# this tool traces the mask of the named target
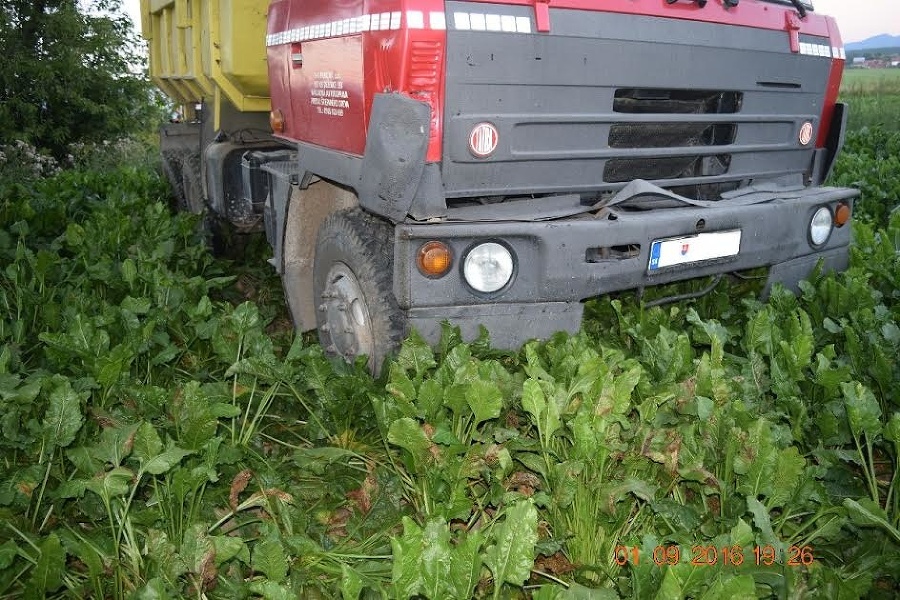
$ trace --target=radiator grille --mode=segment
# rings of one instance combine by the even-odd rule
[[[712,156],[690,152],[692,148],[726,146],[734,143],[737,128],[736,123],[704,122],[695,120],[662,122],[653,120],[620,122],[611,125],[608,140],[609,147],[615,149],[663,149],[684,148],[686,152],[674,156],[656,157],[624,157],[607,160],[604,170],[604,181],[608,183],[624,183],[634,179],[671,180],[727,174],[731,161],[731,154],[723,153]],[[613,113],[636,115],[711,115],[734,114],[740,110],[743,94],[731,91],[621,88],[614,93]],[[715,196],[723,190],[714,185],[706,185],[691,191],[691,195],[697,197]]]
[[[628,149],[709,146],[727,145],[733,143],[737,127],[733,124],[679,123],[619,123],[611,126],[608,143],[611,148]]]
[[[738,113],[744,96],[741,92],[698,90],[660,89],[636,88],[621,88],[615,91],[613,111],[618,113],[637,114],[731,114]]]
[[[671,180],[704,175],[708,176],[726,174],[730,165],[731,157],[728,153],[706,157],[696,156],[684,156],[657,158],[634,158],[612,159],[607,161],[604,170],[604,181],[611,183],[618,183],[629,182],[635,179],[658,180]]]

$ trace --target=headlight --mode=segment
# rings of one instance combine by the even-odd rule
[[[828,239],[831,233],[833,225],[833,220],[831,210],[827,207],[821,207],[815,213],[810,223],[809,230],[809,235],[812,245],[818,247],[823,245]]]
[[[479,245],[470,250],[465,259],[463,269],[464,278],[469,285],[478,292],[489,293],[498,291],[508,284],[514,272],[514,262],[511,252],[504,246],[498,243],[488,242]]]

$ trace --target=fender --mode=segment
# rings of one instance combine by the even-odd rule
[[[358,194],[360,206],[370,212],[387,218],[396,223],[405,219],[412,205],[424,171],[430,131],[431,109],[428,104],[414,100],[402,94],[387,94],[381,93],[374,96],[365,150],[359,180],[355,188]]]

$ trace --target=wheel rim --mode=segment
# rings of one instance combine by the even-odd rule
[[[325,315],[325,322],[322,328],[331,340],[331,346],[327,349],[351,361],[355,356],[365,354],[371,358],[374,354],[374,337],[371,321],[363,292],[357,278],[346,264],[339,262],[333,265],[327,275],[325,288],[322,295],[323,304],[319,308]]]

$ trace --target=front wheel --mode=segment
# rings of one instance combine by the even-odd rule
[[[389,224],[355,208],[334,212],[326,218],[319,229],[314,262],[314,297],[320,341],[328,353],[352,361],[356,356],[367,355],[369,371],[377,375],[386,357],[401,343],[406,327],[405,318],[393,295],[393,230]]]

